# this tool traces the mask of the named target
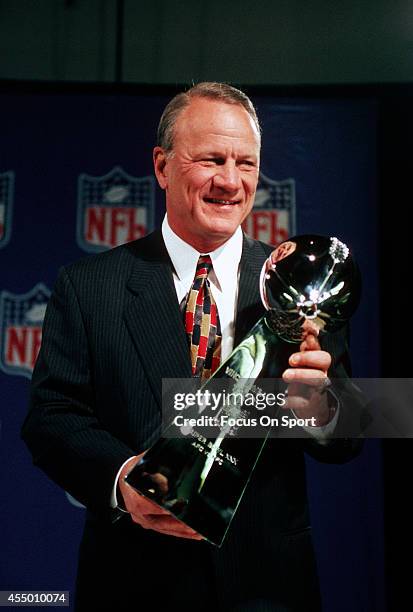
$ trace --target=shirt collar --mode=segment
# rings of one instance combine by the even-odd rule
[[[165,215],[162,226],[162,234],[166,248],[173,264],[176,274],[180,281],[187,283],[189,288],[193,281],[197,262],[201,253],[200,253],[174,233],[168,222],[167,215]],[[213,267],[219,286],[222,291],[230,284],[237,282],[237,276],[239,264],[241,257],[243,240],[242,231],[239,226],[233,235],[222,245],[217,249],[209,253],[212,261]]]

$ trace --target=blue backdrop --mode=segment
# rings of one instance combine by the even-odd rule
[[[40,339],[44,307],[60,266],[93,252],[138,236],[160,225],[164,212],[163,194],[154,183],[151,156],[157,122],[168,97],[136,93],[112,95],[83,93],[74,91],[61,93],[2,93],[0,99],[3,120],[0,135],[0,372],[1,541],[0,589],[73,589],[77,550],[85,512],[34,467],[18,433],[27,410],[29,377]],[[355,376],[378,376],[380,338],[378,305],[376,159],[377,112],[374,99],[313,99],[254,97],[263,128],[262,174],[255,212],[245,227],[257,237],[278,241],[290,232],[336,235],[352,248],[361,266],[364,283],[362,303],[352,322],[352,357]],[[360,457],[346,466],[328,466],[308,460],[309,491],[325,612],[379,612],[384,610],[382,485],[380,448],[375,441],[369,441]]]

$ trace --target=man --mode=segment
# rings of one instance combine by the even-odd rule
[[[252,208],[258,179],[260,156],[260,131],[254,108],[244,93],[224,84],[203,83],[172,99],[162,115],[154,155],[155,174],[165,194],[167,214],[160,232],[62,269],[45,317],[42,347],[33,377],[32,405],[22,432],[37,465],[88,508],[85,530],[81,546],[77,587],[77,610],[134,610],[145,604],[155,609],[207,610],[319,610],[319,594],[309,528],[305,483],[303,449],[323,460],[340,462],[349,459],[356,451],[350,441],[318,441],[316,431],[311,441],[270,441],[266,446],[221,550],[213,547],[198,534],[128,487],[123,478],[154,441],[160,420],[161,378],[191,377],[190,332],[184,325],[180,304],[187,301],[200,255],[209,255],[212,266],[208,276],[212,299],[217,306],[222,336],[220,359],[224,359],[263,313],[258,287],[259,271],[272,248],[243,236],[239,227]],[[335,375],[340,375],[347,356],[342,335],[336,335],[322,351],[315,331],[309,326],[299,351],[292,356],[284,380],[306,377],[310,386],[327,379],[333,353]],[[311,401],[295,396],[290,401],[290,408],[302,408],[322,426],[331,420],[326,395],[314,391]],[[110,521],[117,505],[125,511],[121,521]]]

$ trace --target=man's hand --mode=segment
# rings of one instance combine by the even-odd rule
[[[118,488],[122,496],[126,509],[130,514],[133,521],[146,529],[151,529],[161,533],[178,537],[199,540],[204,539],[201,535],[185,525],[168,512],[150,500],[136,492],[124,479],[134,466],[138,463],[145,453],[139,455],[131,458],[121,471],[118,482]],[[160,479],[163,476],[159,475]]]
[[[303,325],[304,334],[299,352],[294,353],[290,356],[289,363],[291,367],[284,371],[283,380],[289,383],[287,409],[294,410],[298,417],[303,418],[315,417],[317,427],[327,424],[331,418],[327,400],[327,395],[323,392],[328,381],[327,373],[331,363],[331,357],[329,353],[321,349],[318,339],[319,328],[312,322],[307,320]]]

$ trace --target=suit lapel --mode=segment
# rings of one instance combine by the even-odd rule
[[[261,301],[259,289],[259,280],[261,269],[266,257],[268,256],[261,244],[251,239],[244,234],[242,255],[240,265],[240,276],[235,329],[234,346],[238,345],[265,311]]]
[[[124,314],[126,323],[157,401],[161,406],[161,378],[183,378],[191,375],[191,369],[188,346],[184,327],[177,299],[172,273],[172,265],[168,255],[160,232],[156,232],[139,242],[139,251],[135,251],[136,263],[127,286],[133,297]],[[129,248],[136,249],[136,243]]]

